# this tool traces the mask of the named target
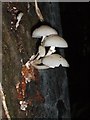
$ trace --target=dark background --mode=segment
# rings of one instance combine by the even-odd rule
[[[89,72],[89,62],[90,46],[88,38],[88,34],[89,30],[88,31],[89,22],[89,18],[88,20],[89,15],[90,5],[89,3],[60,3],[61,22],[62,26],[63,36],[66,40],[67,41],[69,46],[67,50],[65,50],[65,52],[66,58],[67,58],[70,65],[70,67],[67,72],[68,76],[69,92],[70,101],[71,111],[71,116],[74,118],[82,118],[89,119],[90,117],[90,113],[89,115],[90,107],[89,109],[90,104],[89,93],[89,79],[90,81]]]

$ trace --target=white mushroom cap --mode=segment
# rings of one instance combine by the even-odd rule
[[[45,25],[44,25],[40,26],[40,27],[35,29],[32,34],[32,37],[37,38],[39,38],[43,36],[48,36],[54,34],[58,34],[57,31],[49,26]]]
[[[47,56],[42,59],[42,62],[43,64],[52,68],[59,67],[59,65],[62,65],[64,67],[69,67],[69,65],[67,61],[60,55],[58,54],[53,54],[48,56]]]
[[[46,47],[50,46],[59,47],[65,48],[69,46],[68,45],[66,41],[61,37],[57,35],[52,35],[47,37],[46,37],[43,42],[42,45],[44,46],[48,46]]]

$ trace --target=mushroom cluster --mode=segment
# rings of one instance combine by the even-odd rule
[[[60,55],[55,53],[56,51],[55,47],[56,48],[67,48],[68,46],[67,42],[61,37],[59,36],[57,31],[53,28],[47,25],[41,25],[41,26],[37,28],[33,31],[32,36],[34,38],[39,38],[37,39],[41,38],[41,43],[39,47],[38,46],[38,51],[36,55],[31,56],[30,60],[30,64],[36,68],[37,69],[45,69],[59,67],[61,64],[64,67],[69,67],[69,65],[65,58],[64,58]],[[49,49],[46,53],[46,48],[49,47]]]
[[[39,101],[39,103],[43,102],[44,100],[44,99],[40,91],[38,91],[38,88],[36,91],[33,98],[31,97],[33,96],[29,96],[28,101],[27,99],[28,93],[26,91],[26,87],[29,82],[29,84],[33,83],[30,81],[34,81],[37,89],[38,87],[38,69],[46,69],[58,67],[61,65],[64,67],[69,67],[69,65],[65,58],[64,58],[60,55],[56,53],[56,48],[67,48],[68,46],[67,42],[61,37],[58,35],[57,31],[49,26],[45,25],[44,25],[40,26],[41,27],[35,29],[32,34],[32,37],[36,39],[37,38],[41,40],[41,42],[38,48],[38,52],[30,57],[28,61],[22,66],[21,75],[22,73],[22,80],[16,85],[17,95],[18,93],[18,98],[20,106],[20,109],[24,111],[26,111],[28,106],[32,106],[34,102]]]

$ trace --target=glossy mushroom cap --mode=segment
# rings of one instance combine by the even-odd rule
[[[48,36],[54,34],[58,34],[57,31],[49,26],[45,25],[44,25],[40,26],[40,27],[35,29],[32,34],[32,37],[37,38],[41,38],[43,36]]]
[[[52,46],[65,48],[69,46],[68,45],[66,41],[61,37],[57,35],[53,35],[46,37],[43,42],[42,45],[46,47]]]
[[[42,62],[43,64],[52,68],[59,67],[61,65],[64,67],[69,67],[69,64],[68,63],[61,55],[57,54],[54,54],[47,56],[42,59]]]

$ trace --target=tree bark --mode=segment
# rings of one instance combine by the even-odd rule
[[[21,78],[21,68],[22,66],[21,59],[23,59],[23,63],[25,64],[33,53],[36,53],[37,49],[38,40],[35,41],[31,36],[31,33],[34,28],[42,24],[47,24],[51,26],[57,30],[60,36],[62,36],[62,30],[60,16],[60,10],[59,3],[39,3],[39,6],[42,13],[45,21],[42,23],[39,22],[37,16],[35,12],[34,5],[33,3],[30,3],[30,6],[29,13],[27,8],[28,4],[29,3],[3,3],[3,13],[2,18],[3,16],[3,23],[2,21],[3,28],[2,32],[3,42],[2,46],[3,50],[3,80],[2,85],[3,83],[4,92],[6,95],[6,97],[8,109],[10,113],[11,118],[57,118],[55,119],[62,118],[70,118],[70,109],[68,91],[68,86],[66,69],[60,66],[61,67],[53,69],[45,70],[40,70],[39,73],[39,81],[40,81],[39,85],[39,89],[41,92],[45,100],[43,103],[39,104],[35,103],[33,107],[29,109],[28,113],[24,112],[20,110],[19,105],[17,98],[17,94],[16,91],[15,86]],[[15,31],[15,15],[16,15],[14,10],[10,10],[13,8],[11,7],[16,7],[18,11],[22,11],[24,14],[20,23],[19,27]],[[57,49],[58,53],[64,56],[64,50],[62,49]],[[32,87],[30,86],[27,88],[29,92],[33,94],[32,90],[34,87],[32,83]],[[11,23],[13,20],[13,26]]]

